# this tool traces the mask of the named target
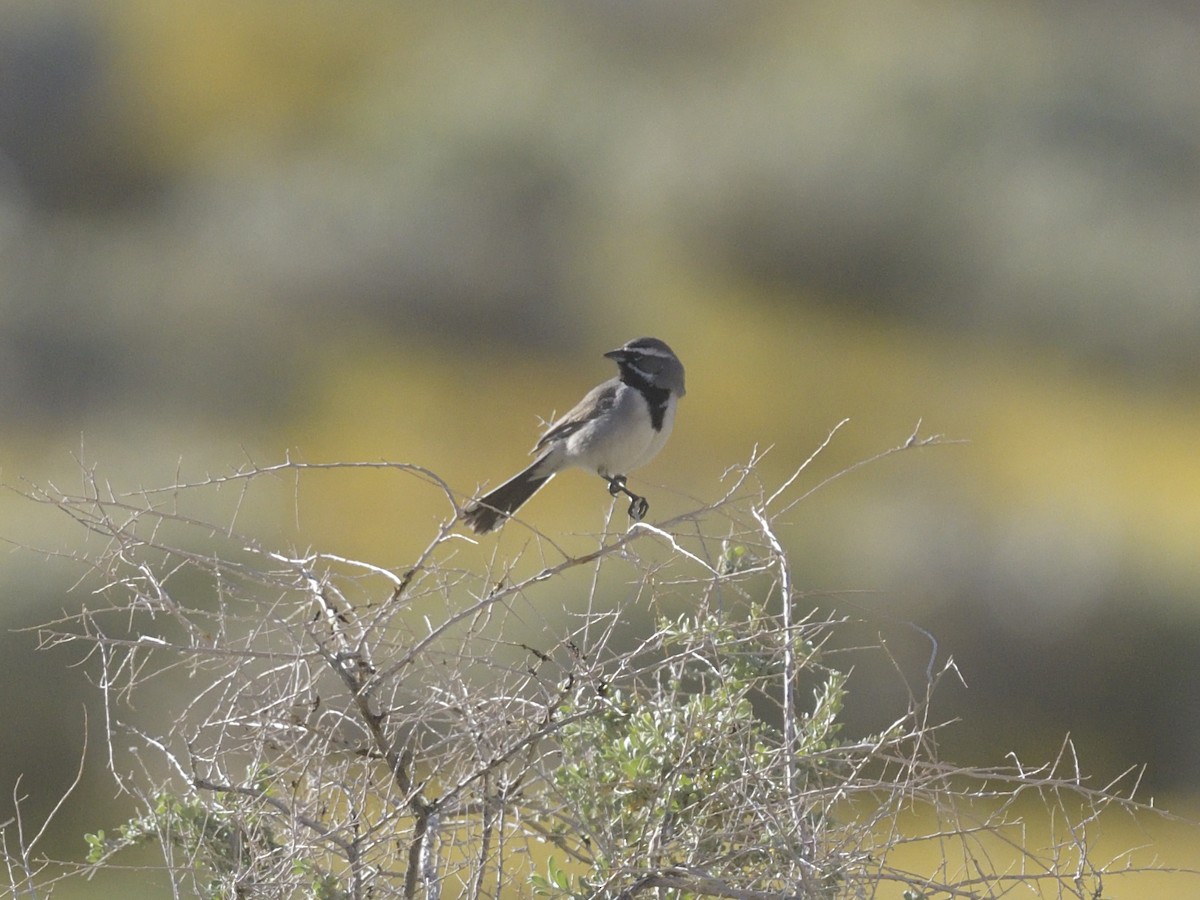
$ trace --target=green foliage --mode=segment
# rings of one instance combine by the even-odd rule
[[[93,866],[109,865],[115,853],[134,847],[155,843],[162,847],[167,859],[184,859],[200,896],[210,898],[237,896],[249,885],[276,879],[273,870],[268,872],[262,863],[284,855],[285,847],[266,818],[255,815],[252,811],[227,805],[234,797],[219,791],[215,798],[203,801],[199,796],[183,798],[163,793],[155,795],[153,809],[118,826],[116,836],[109,837],[103,829],[83,836],[88,846],[86,861]],[[340,900],[347,896],[340,888],[337,877],[320,871],[311,858],[305,855],[290,855],[290,881],[307,896],[319,900]]]
[[[235,830],[230,817],[215,811],[195,798],[181,799],[172,795],[158,794],[151,810],[118,826],[116,835],[110,838],[103,829],[84,836],[88,846],[87,863],[94,865],[105,863],[115,852],[159,840],[167,841],[190,855],[197,852],[211,861],[211,869],[215,871],[229,868],[239,860],[234,837]]]
[[[718,563],[718,571],[723,575],[733,574],[753,567],[759,561],[745,544],[727,540],[722,543],[722,553]]]
[[[574,891],[571,886],[571,877],[566,870],[561,867],[554,856],[549,856],[547,863],[545,876],[534,873],[529,879],[537,896],[561,897],[566,896],[573,898],[585,896],[589,896],[590,892],[586,890]],[[580,878],[581,888],[586,883]]]
[[[535,882],[542,893],[570,896],[610,890],[623,872],[669,871],[674,867],[703,867],[707,876],[770,891],[798,883],[787,875],[812,858],[826,811],[813,799],[837,772],[828,759],[811,756],[835,749],[845,691],[845,674],[823,669],[812,712],[795,716],[800,726],[791,752],[784,743],[781,709],[771,710],[769,682],[781,673],[777,631],[753,627],[763,621],[756,610],[749,629],[744,622],[736,627],[713,615],[686,616],[660,624],[660,647],[667,661],[656,669],[657,679],[641,690],[609,692],[602,713],[578,718],[562,729],[562,763],[553,781],[564,802],[556,838],[574,846],[577,858],[590,862],[574,892],[561,868]],[[789,834],[780,812],[803,804],[803,829]],[[812,673],[818,671],[816,650],[801,645],[797,654]]]

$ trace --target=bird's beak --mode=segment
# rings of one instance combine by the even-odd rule
[[[604,357],[620,361],[626,356],[626,350],[622,347],[607,352],[603,354]]]

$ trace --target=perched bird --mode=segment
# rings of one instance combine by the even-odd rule
[[[648,510],[648,501],[625,488],[626,474],[648,462],[660,451],[672,430],[678,399],[685,394],[685,375],[682,363],[666,343],[656,338],[643,336],[603,355],[617,362],[618,376],[595,387],[572,409],[552,424],[532,449],[537,458],[527,468],[470,505],[463,511],[463,519],[476,533],[486,533],[498,527],[561,470],[574,466],[594,471],[607,481],[610,494],[624,493],[630,498],[629,517],[640,520]]]

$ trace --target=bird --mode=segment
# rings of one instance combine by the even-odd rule
[[[527,468],[463,509],[462,520],[477,533],[485,534],[499,527],[560,471],[573,466],[593,471],[607,482],[610,495],[625,494],[630,498],[629,517],[640,521],[648,511],[649,501],[626,488],[626,474],[648,463],[663,447],[673,428],[678,400],[685,395],[685,367],[666,342],[654,337],[640,337],[602,355],[615,361],[619,374],[595,387],[573,408],[550,425],[531,452],[537,456]]]

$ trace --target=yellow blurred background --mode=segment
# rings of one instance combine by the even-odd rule
[[[394,460],[432,468],[464,497],[515,472],[546,419],[612,373],[601,353],[644,333],[665,338],[687,364],[689,389],[669,448],[635,478],[662,518],[721,493],[721,472],[769,446],[763,479],[784,480],[842,418],[851,419],[806,475],[810,485],[921,430],[967,442],[898,456],[837,481],[794,509],[786,536],[805,590],[888,631],[908,621],[933,632],[968,684],[944,691],[938,713],[964,720],[940,738],[945,757],[975,764],[1052,756],[1069,732],[1099,783],[1143,763],[1146,798],[1187,812],[1200,798],[1200,6],[1176,3],[942,4],[911,0],[450,5],[371,2],[225,0],[196,4],[141,0],[8,0],[0,8],[0,459],[4,482],[78,482],[79,459],[125,490],[282,460]],[[0,738],[0,797],[24,773],[25,815],[44,815],[73,776],[93,691],[67,652],[38,653],[24,628],[80,606],[71,565],[21,551],[4,558],[3,722]],[[299,508],[254,520],[260,529],[393,568],[407,565],[450,512],[438,490],[391,472],[313,477]],[[608,500],[585,475],[567,473],[524,512],[548,533],[599,529]],[[127,817],[97,761],[53,833],[60,854],[82,856],[81,834]],[[10,493],[0,503],[0,536],[18,544],[57,548],[73,541],[70,524]],[[1154,823],[1151,845],[1166,865],[1200,867],[1196,829]],[[899,701],[868,667],[858,672],[863,728]],[[1193,897],[1195,881],[1162,878],[1154,897]]]

